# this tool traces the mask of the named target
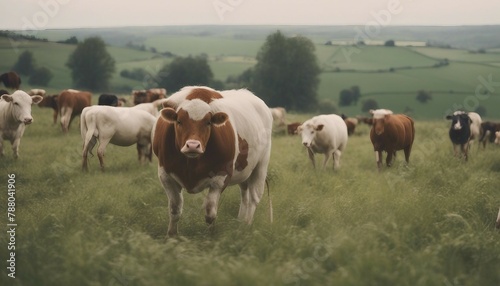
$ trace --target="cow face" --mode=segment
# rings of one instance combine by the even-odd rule
[[[380,135],[384,133],[385,121],[385,115],[384,117],[377,119],[373,119],[373,122],[372,127],[374,130],[376,135]]]
[[[31,115],[31,104],[37,104],[44,98],[38,95],[30,96],[25,92],[20,90],[16,90],[12,95],[5,94],[0,97],[11,104],[12,108],[12,114],[19,123],[23,123],[27,125],[32,123],[33,119]]]
[[[465,126],[469,126],[472,122],[468,115],[465,113],[458,113],[456,112],[455,114],[446,116],[446,119],[451,120],[452,120],[451,127],[452,130],[460,130]]]
[[[324,126],[325,125],[321,124],[316,125],[309,123],[301,125],[297,129],[297,131],[301,134],[302,138],[302,143],[305,147],[310,148],[312,145],[318,132],[319,132],[324,129],[323,128]]]
[[[228,119],[227,114],[222,112],[213,113],[208,110],[204,110],[209,104],[202,103],[206,105],[199,108],[195,108],[191,105],[181,107],[177,112],[171,108],[164,108],[161,112],[161,117],[167,121],[174,124],[175,132],[175,142],[177,149],[187,157],[190,158],[196,158],[204,153],[213,128],[216,128],[224,124]]]

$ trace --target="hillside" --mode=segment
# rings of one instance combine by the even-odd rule
[[[231,75],[237,75],[256,64],[255,57],[269,32],[280,28],[289,35],[299,34],[309,36],[316,45],[316,52],[322,72],[318,98],[328,99],[337,103],[340,90],[356,85],[361,89],[362,97],[357,106],[342,107],[339,111],[352,115],[362,114],[361,103],[364,99],[373,98],[382,106],[398,112],[406,112],[417,118],[441,118],[447,112],[458,108],[475,109],[480,106],[486,109],[486,118],[500,118],[498,82],[500,78],[500,50],[496,49],[478,51],[433,47],[407,46],[388,47],[369,45],[358,46],[344,45],[324,45],[329,40],[348,40],[345,36],[354,27],[193,27],[138,27],[110,29],[56,30],[40,31],[36,36],[54,41],[66,39],[73,35],[81,38],[91,35],[100,35],[110,44],[108,50],[116,61],[116,73],[112,79],[110,92],[130,95],[130,90],[148,87],[162,66],[170,62],[172,58],[162,56],[158,53],[169,53],[180,56],[206,54],[216,79],[224,81]],[[9,70],[17,59],[19,53],[26,49],[33,52],[38,65],[47,67],[54,73],[54,77],[47,88],[52,94],[71,86],[70,70],[64,65],[75,46],[48,42],[23,41],[13,44],[8,38],[0,38],[0,71]],[[471,36],[466,36],[466,31],[476,31],[478,39],[490,34],[492,47],[497,38],[491,35],[497,27],[486,27],[479,32],[479,27],[446,28],[434,29],[423,27],[416,28],[406,27],[399,29],[384,29],[384,35],[398,36],[396,42],[425,40],[423,35],[433,37],[447,31],[469,41]],[[118,75],[123,69],[143,68],[152,76],[141,81],[126,79]],[[433,99],[425,105],[414,100],[418,89],[432,92]],[[145,51],[127,48],[127,43],[137,46],[144,45]],[[476,89],[484,93],[488,89],[491,95],[481,97],[476,95]],[[24,79],[22,87],[26,89],[32,88]]]

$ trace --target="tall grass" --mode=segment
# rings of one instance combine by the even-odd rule
[[[16,236],[16,279],[6,277],[7,236],[0,237],[0,255],[3,262],[0,285],[500,285],[500,233],[493,227],[500,200],[498,189],[500,166],[500,151],[496,145],[480,151],[474,146],[468,163],[453,158],[445,127],[438,121],[416,121],[417,132],[412,161],[408,167],[402,163],[403,154],[398,154],[395,165],[377,172],[367,126],[360,126],[356,134],[351,137],[341,160],[341,170],[333,171],[331,161],[325,170],[313,170],[298,137],[275,135],[268,177],[274,209],[274,223],[269,222],[267,192],[258,207],[253,225],[247,226],[236,220],[239,204],[239,193],[236,187],[229,187],[222,195],[218,217],[214,226],[208,227],[204,222],[202,205],[203,194],[194,195],[186,194],[184,212],[179,225],[180,237],[166,239],[168,216],[168,200],[156,176],[156,162],[142,166],[138,163],[135,147],[108,146],[105,158],[108,169],[101,173],[96,156],[90,159],[90,171],[87,175],[80,171],[81,140],[75,123],[66,137],[51,122],[51,110],[33,108],[35,122],[27,128],[21,143],[20,158],[15,162],[9,149],[0,162],[0,169],[6,184],[8,173],[16,173],[16,220],[18,224]],[[4,211],[8,200],[4,191],[0,203]],[[300,120],[307,116],[291,114],[292,118]],[[7,221],[3,215],[4,234]]]

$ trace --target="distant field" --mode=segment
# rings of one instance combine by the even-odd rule
[[[497,84],[500,80],[500,53],[493,49],[489,50],[485,53],[473,53],[466,50],[437,48],[433,47],[333,46],[323,45],[328,38],[315,35],[314,40],[318,62],[323,71],[318,91],[318,97],[338,102],[339,91],[357,84],[360,88],[363,98],[372,98],[378,101],[380,106],[400,111],[411,109],[416,118],[441,118],[448,106],[461,103],[469,96],[474,97],[477,86],[491,78],[490,89],[493,93],[488,99],[479,101],[475,106],[480,105],[486,108],[488,118],[500,118],[500,108],[494,107],[498,104],[499,88]],[[229,76],[237,76],[256,63],[255,57],[264,41],[264,35],[249,35],[223,30],[215,35],[207,34],[197,35],[189,28],[184,36],[180,27],[178,33],[154,33],[141,38],[141,29],[137,29],[138,34],[129,36],[136,43],[143,43],[148,51],[140,51],[109,45],[108,50],[116,61],[116,72],[111,81],[111,90],[107,91],[125,95],[130,94],[130,90],[146,88],[155,84],[154,80],[158,71],[173,59],[149,52],[150,47],[160,52],[169,52],[181,56],[206,54],[215,78],[224,82]],[[7,39],[0,37],[0,70],[9,70],[24,49],[29,49],[33,52],[38,65],[48,67],[54,74],[54,78],[46,89],[53,93],[72,86],[70,72],[65,63],[75,46],[52,43],[34,42],[25,41],[15,50]],[[122,78],[118,75],[123,69],[144,68],[151,76],[141,81]],[[417,90],[428,90],[435,98],[424,106],[415,101]],[[361,114],[361,102],[357,106],[343,107],[340,109],[350,114]],[[446,58],[450,65],[438,67],[433,67]],[[110,30],[107,35],[111,40],[118,39],[120,35],[113,35]],[[67,37],[67,31],[57,31],[57,37]],[[23,88],[28,89],[32,88],[24,79]],[[50,37],[49,32],[45,31],[41,35]]]

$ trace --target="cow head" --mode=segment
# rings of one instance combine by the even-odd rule
[[[207,144],[211,134],[212,128],[216,128],[225,124],[228,119],[228,114],[221,112],[212,113],[209,105],[201,100],[195,99],[193,100],[189,100],[180,106],[176,112],[173,108],[167,107],[161,110],[161,117],[165,120],[173,124],[175,129],[175,142],[177,149],[187,157],[190,158],[196,158],[205,152]]]
[[[44,98],[38,95],[30,96],[25,92],[20,90],[16,90],[12,95],[5,94],[0,97],[11,104],[12,108],[12,114],[19,123],[30,124],[32,123],[33,119],[31,115],[31,104],[37,104]]]
[[[313,142],[315,139],[316,133],[321,131],[324,127],[324,125],[322,124],[304,123],[297,128],[297,133],[301,134],[302,139],[302,143],[305,147],[309,148],[312,146]]]
[[[446,119],[451,120],[452,120],[451,127],[452,130],[460,130],[466,126],[471,126],[469,125],[473,122],[472,121],[467,114],[468,113],[462,112],[456,112],[452,115],[450,115],[446,116]]]

